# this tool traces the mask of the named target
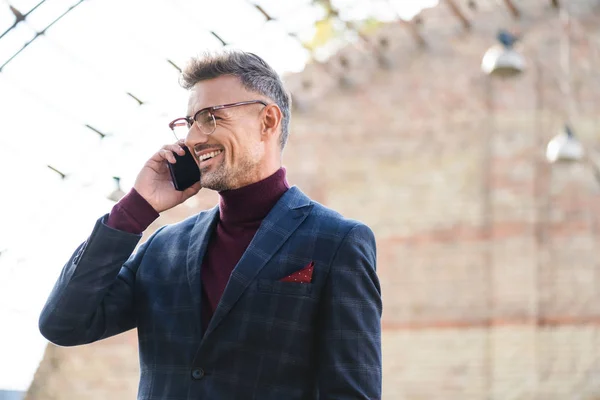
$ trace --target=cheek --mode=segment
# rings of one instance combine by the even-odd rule
[[[226,142],[222,142],[225,149],[226,156],[224,162],[230,165],[236,164],[241,160],[247,159],[250,151],[252,147],[248,140],[243,137],[238,136],[233,134],[229,137],[228,137]]]
[[[228,129],[226,130],[219,133],[221,133],[219,137],[215,137],[220,145],[224,148],[226,154],[226,158],[229,159],[236,156],[239,152],[239,149],[243,146],[238,136],[234,131]]]
[[[244,146],[244,152],[249,159],[254,160],[261,158],[264,152],[264,143],[261,139],[260,134],[253,133],[251,136],[249,133],[248,139]]]
[[[234,155],[239,156],[243,154],[248,155],[255,155],[258,151],[262,151],[262,144],[261,137],[259,131],[255,130],[246,130],[233,136],[230,145],[233,151]]]
[[[254,147],[254,153],[253,151],[254,158],[259,158],[263,156],[265,152],[265,142],[261,141],[256,141]]]
[[[226,162],[230,163],[240,159],[249,159],[254,160],[261,157],[264,152],[264,142],[261,140],[260,127],[252,125],[252,122],[248,121],[245,129],[236,130],[232,127],[226,131],[226,135],[224,135],[220,141],[227,153]]]

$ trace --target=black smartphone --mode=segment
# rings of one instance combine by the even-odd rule
[[[200,180],[200,170],[187,146],[182,146],[186,154],[182,156],[174,153],[177,162],[174,164],[167,162],[175,190],[182,191],[188,188]]]

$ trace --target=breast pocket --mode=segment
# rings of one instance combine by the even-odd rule
[[[308,297],[312,297],[313,284],[309,283],[287,282],[274,281],[265,279],[259,279],[257,283],[257,289],[259,293],[274,294]]]
[[[317,291],[313,283],[285,282],[275,281],[264,279],[259,279],[256,284],[256,288],[253,294],[250,302],[253,312],[257,312],[261,313],[263,321],[271,321],[274,329],[279,329],[283,331],[307,331],[311,329],[318,303],[317,298]]]

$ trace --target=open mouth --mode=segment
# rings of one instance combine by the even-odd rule
[[[211,159],[217,156],[223,152],[223,150],[218,150],[203,154],[198,157],[200,163]]]

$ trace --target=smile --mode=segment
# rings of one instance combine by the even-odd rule
[[[200,162],[208,160],[214,157],[215,157],[223,152],[223,150],[219,150],[203,154],[198,157],[198,158]]]

